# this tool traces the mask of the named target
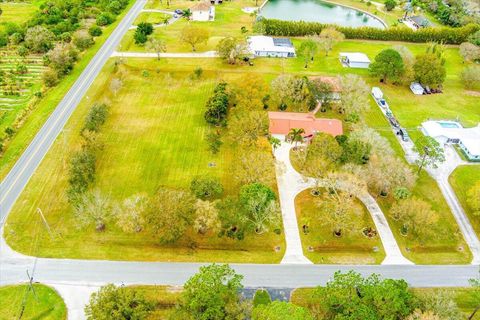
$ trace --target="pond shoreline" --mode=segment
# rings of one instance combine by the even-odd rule
[[[371,13],[364,10],[353,7],[348,5],[342,4],[329,0],[319,0],[319,1],[339,6],[361,12],[380,22],[386,30],[388,27],[387,23],[384,20],[377,16]],[[258,14],[260,14],[262,9],[267,4],[269,0],[265,0],[259,8],[258,10]],[[303,20],[299,20],[297,21],[301,21]],[[328,23],[327,23],[327,24],[331,25]],[[319,22],[322,23],[324,22]],[[331,24],[334,25],[336,24]]]

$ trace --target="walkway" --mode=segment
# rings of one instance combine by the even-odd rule
[[[293,145],[284,141],[285,136],[277,136],[283,142],[275,151],[275,155],[277,162],[276,170],[278,187],[286,240],[287,245],[285,255],[281,263],[312,263],[304,256],[300,238],[294,202],[296,195],[302,191],[323,184],[312,178],[307,178],[298,173],[291,164],[290,159],[290,150]],[[385,251],[386,256],[382,264],[397,265],[411,265],[413,263],[404,257],[397,243],[385,217],[381,209],[375,200],[370,194],[366,193],[359,198],[371,214]],[[340,184],[339,188],[342,188]]]
[[[207,51],[203,52],[179,53],[160,53],[160,58],[214,58],[218,57],[216,51]],[[158,58],[157,53],[147,52],[120,52],[116,51],[112,53],[111,57],[137,58]]]

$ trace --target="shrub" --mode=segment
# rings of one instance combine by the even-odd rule
[[[83,148],[83,149],[75,154],[72,158],[70,163],[69,178],[68,180],[69,184],[69,188],[67,192],[68,198],[70,203],[75,203],[79,198],[79,196],[85,192],[90,184],[94,181],[95,177],[95,167],[96,157],[93,151],[87,148]]]
[[[135,44],[140,45],[142,45],[146,43],[148,39],[148,36],[139,29],[137,29],[134,34],[134,38]]]
[[[94,37],[100,36],[103,33],[101,28],[97,25],[92,25],[89,29],[89,34]]]
[[[267,290],[263,289],[260,289],[256,291],[253,299],[253,306],[256,307],[260,305],[266,305],[270,303],[271,303],[271,298]]]
[[[204,200],[210,199],[217,198],[223,193],[223,187],[221,183],[217,177],[205,176],[196,176],[191,182],[190,189],[193,194],[198,198]]]
[[[394,27],[385,29],[366,27],[355,28],[351,27],[335,26],[336,29],[344,34],[347,39],[357,39],[412,42],[442,42],[448,44],[459,44],[466,41],[469,36],[480,30],[480,25],[476,24],[471,24],[457,28],[441,27],[443,28],[423,28],[416,31],[403,27]],[[266,34],[273,36],[302,36],[319,34],[325,28],[329,26],[321,23],[298,21],[284,21],[272,19],[262,19],[260,23]]]
[[[389,11],[393,10],[396,6],[397,4],[395,0],[386,0],[384,4],[385,4],[385,7],[387,11]]]
[[[472,89],[480,87],[480,66],[473,66],[473,65],[468,67],[463,70],[460,76],[465,88],[470,89]]]
[[[480,46],[480,30],[479,30],[468,37],[468,41],[475,45]]]
[[[83,126],[82,132],[85,130],[93,131],[94,132],[98,132],[101,126],[105,123],[108,112],[108,109],[107,105],[103,104],[95,104],[90,110],[85,119],[84,128]]]
[[[53,87],[58,84],[59,80],[57,72],[51,68],[49,68],[43,73],[42,77],[44,84],[47,87]]]
[[[106,12],[104,12],[97,16],[96,20],[96,24],[99,26],[105,26],[110,24],[114,22],[115,20],[114,16],[110,13]]]
[[[75,34],[73,38],[73,42],[77,48],[81,51],[83,51],[87,49],[92,46],[95,42],[92,37],[87,31],[83,30],[81,30]]]

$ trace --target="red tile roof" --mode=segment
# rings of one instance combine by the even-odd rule
[[[268,112],[269,118],[269,132],[272,134],[278,134],[287,135],[292,128],[301,128],[305,130],[305,136],[311,135],[318,132],[328,133],[334,136],[343,134],[343,129],[342,122],[337,119],[333,119],[315,118],[314,114],[308,113],[280,112]]]
[[[192,11],[208,11],[210,9],[211,5],[211,3],[206,1],[203,1],[196,4],[189,9]]]

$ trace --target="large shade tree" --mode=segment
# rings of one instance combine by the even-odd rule
[[[407,284],[404,280],[382,279],[377,275],[373,274],[366,278],[353,271],[346,273],[336,272],[333,277],[325,287],[319,287],[315,290],[314,299],[319,302],[318,309],[318,319],[332,320],[335,319],[402,319],[409,315],[413,310],[416,302],[412,293],[409,289]]]
[[[237,274],[227,265],[220,265],[214,264],[201,267],[198,273],[193,276],[185,283],[177,310],[177,319],[198,320],[227,320],[246,319],[242,315],[244,312],[240,299],[239,292],[243,287],[241,283],[243,277]]]
[[[374,62],[370,64],[370,72],[373,76],[380,77],[380,80],[387,83],[387,79],[397,80],[404,74],[405,70],[403,61],[401,56],[396,50],[392,49],[385,49],[378,54],[375,58]]]

